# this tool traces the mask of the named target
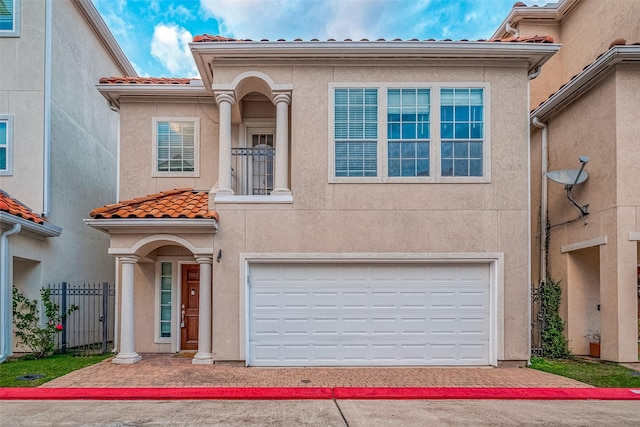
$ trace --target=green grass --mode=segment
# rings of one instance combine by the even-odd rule
[[[0,365],[0,387],[35,387],[71,372],[99,362],[111,356],[111,354],[86,356],[76,356],[69,354],[56,354],[42,359],[30,360],[25,358],[13,359],[9,359]],[[32,374],[40,374],[45,376],[42,378],[28,381],[15,379],[18,377]]]
[[[575,358],[567,359],[557,359],[531,358],[531,368],[550,373],[566,377],[601,388],[640,388],[640,376],[634,376],[635,371],[611,362],[587,361]]]

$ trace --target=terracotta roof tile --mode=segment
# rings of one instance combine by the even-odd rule
[[[180,188],[149,195],[97,208],[90,212],[90,216],[97,219],[128,218],[205,218],[218,220],[218,213],[208,209],[208,191],[195,191],[190,188]]]
[[[104,84],[170,84],[174,85],[179,84],[190,84],[192,79],[186,78],[176,78],[154,77],[133,77],[122,76],[118,77],[102,77],[99,81],[99,83]]]
[[[16,199],[13,198],[8,194],[0,189],[0,211],[5,212],[36,223],[38,224],[42,224],[46,221],[42,216],[36,213]]]
[[[486,40],[475,40],[479,42],[484,42],[488,41],[493,42],[508,42],[531,43],[553,43],[553,38],[548,36],[539,36],[524,37],[510,37],[498,39]],[[254,41],[249,39],[236,39],[215,35],[204,34],[195,36],[193,40],[194,43],[203,42],[249,42]],[[380,42],[385,42],[385,39],[378,39],[371,43]],[[304,41],[301,39],[295,39],[294,42],[299,42]],[[278,39],[277,42],[285,42],[286,40],[282,39]],[[335,39],[328,39],[327,41],[331,42],[336,41]],[[393,39],[392,41],[404,41],[401,39]],[[262,39],[261,42],[270,42],[266,39]],[[363,42],[369,42],[369,39],[362,39]],[[420,41],[417,39],[412,39],[406,41]],[[441,40],[444,41],[451,42],[451,39]],[[354,41],[351,39],[346,39],[343,41]],[[437,41],[433,39],[429,39],[425,41]],[[310,41],[320,41],[317,39],[313,39]],[[463,41],[470,41],[468,40],[460,40]]]

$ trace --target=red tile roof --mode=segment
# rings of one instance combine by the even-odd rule
[[[3,212],[8,212],[8,213],[33,222],[38,224],[42,224],[46,221],[42,216],[36,213],[16,199],[13,198],[8,194],[1,190],[0,191],[0,211]]]
[[[126,218],[201,218],[218,220],[218,213],[208,209],[208,191],[195,191],[190,188],[182,188],[162,192],[97,208],[90,212],[90,216],[97,219]]]
[[[102,77],[99,81],[99,83],[104,84],[170,84],[174,85],[179,84],[190,84],[192,79],[186,78],[143,77]]]
[[[522,37],[511,37],[488,40],[475,40],[479,42],[509,42],[532,43],[554,43],[553,38],[549,36],[539,36]],[[193,41],[194,43],[203,42],[249,42],[254,41],[249,39],[237,39],[229,38],[217,35],[202,34],[194,37]],[[381,42],[388,41],[384,39],[379,39],[375,41]],[[279,38],[278,42],[284,42],[285,40]],[[404,41],[400,39],[395,39],[391,41]],[[269,40],[264,39],[259,41],[269,42]],[[406,40],[409,41],[419,41],[418,39]],[[363,39],[360,41],[368,42],[368,39]],[[336,41],[333,38],[326,41]],[[300,39],[296,39],[293,41],[303,41]],[[428,41],[437,41],[434,39],[429,39]],[[343,41],[352,41],[350,38]],[[310,41],[318,41],[318,39],[313,39]],[[451,41],[453,40],[447,39],[442,41]],[[459,40],[462,41],[470,41],[468,40]]]

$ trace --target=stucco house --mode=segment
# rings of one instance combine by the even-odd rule
[[[549,277],[561,281],[563,288],[562,317],[567,321],[566,332],[573,354],[589,354],[590,335],[597,331],[601,338],[600,355],[602,359],[620,362],[638,361],[638,320],[640,313],[640,194],[637,177],[640,160],[640,120],[640,2],[632,0],[599,1],[593,0],[562,0],[544,7],[528,7],[518,2],[493,37],[524,36],[545,32],[563,47],[542,69],[541,74],[531,84],[531,111],[530,115],[532,176],[532,253],[533,281],[539,283]],[[588,157],[586,181],[569,189],[547,178],[549,172],[579,170],[581,157]],[[573,206],[568,195],[577,202]]]
[[[529,79],[560,47],[547,37],[503,38],[491,41],[253,41],[201,35],[190,45],[202,79],[103,77],[96,88],[120,113],[120,203],[94,209],[86,224],[110,234],[109,253],[117,258],[120,302],[120,341],[115,363],[136,363],[143,353],[195,352],[193,364],[238,363],[255,366],[474,365],[524,364],[529,358],[530,332]]]
[[[94,206],[117,200],[117,165],[118,115],[110,110],[94,87],[98,78],[105,73],[136,74],[90,0],[2,0],[0,5],[0,243],[1,310],[2,360],[13,352],[11,290],[13,284],[31,299],[39,298],[39,288],[57,282],[115,281],[115,262],[104,257],[109,243],[107,236],[85,226],[82,220]]]

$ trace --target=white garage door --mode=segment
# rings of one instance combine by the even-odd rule
[[[490,264],[467,263],[426,264],[343,264],[332,264],[254,264],[250,266],[248,300],[248,364],[255,366],[317,366],[410,365],[490,365]]]

